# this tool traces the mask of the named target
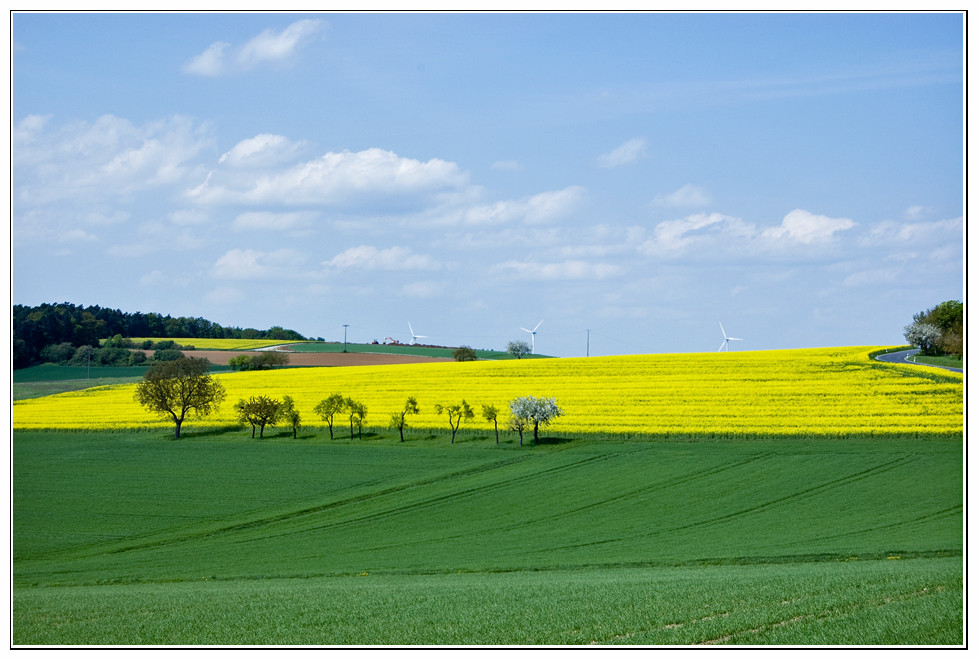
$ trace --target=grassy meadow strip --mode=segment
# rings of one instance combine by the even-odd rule
[[[14,644],[791,644],[961,644],[963,639],[963,457],[961,440],[864,440],[593,442],[582,440],[520,448],[511,440],[467,439],[452,446],[439,437],[401,445],[394,432],[365,444],[333,441],[324,433],[294,440],[287,434],[256,442],[233,432],[169,441],[165,433],[74,433],[14,431],[12,454],[12,636]]]
[[[151,341],[157,343],[169,340],[179,345],[190,345],[199,350],[256,350],[276,346],[299,343],[297,340],[248,339],[200,338],[131,338],[133,345],[137,347],[145,341]]]
[[[555,433],[603,433],[668,437],[813,437],[931,435],[960,435],[963,430],[963,387],[961,375],[933,368],[879,363],[868,358],[871,347],[696,354],[677,354],[589,358],[294,369],[220,375],[227,390],[227,403],[205,423],[220,426],[234,423],[233,402],[254,395],[293,396],[305,427],[325,427],[312,411],[317,402],[335,391],[367,405],[366,427],[382,427],[410,396],[417,397],[421,413],[410,417],[408,423],[413,428],[447,429],[447,420],[436,415],[435,404],[457,403],[463,398],[479,412],[481,404],[491,404],[504,411],[509,400],[526,395],[555,397],[565,414],[550,427]],[[133,385],[100,388],[17,402],[13,406],[14,429],[110,429],[167,428],[169,423],[148,413],[133,400]],[[463,424],[463,430],[493,428],[478,417]],[[337,419],[340,434],[345,420]]]
[[[415,575],[369,574],[335,578],[205,581],[177,583],[40,588],[13,592],[13,644],[150,645],[673,645],[962,645],[962,602],[961,559],[890,561],[873,561],[741,566],[673,567]]]

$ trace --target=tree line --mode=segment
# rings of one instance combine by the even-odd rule
[[[48,346],[68,344],[77,349],[83,346],[98,347],[101,340],[119,336],[123,338],[188,338],[306,340],[300,333],[277,326],[264,330],[226,326],[198,317],[175,317],[156,313],[128,312],[97,306],[83,306],[66,302],[34,306],[14,305],[12,309],[12,356],[14,368],[21,368],[45,361],[41,353]]]
[[[179,439],[182,426],[188,416],[203,418],[217,410],[227,396],[223,385],[209,374],[210,364],[206,359],[182,357],[175,360],[153,364],[137,386],[134,399],[153,412],[175,423],[175,437]],[[234,406],[238,422],[251,426],[252,438],[258,433],[261,439],[266,428],[283,422],[290,425],[295,439],[301,427],[302,418],[291,396],[285,395],[279,400],[264,394],[240,399]],[[539,430],[564,413],[553,398],[525,396],[509,401],[508,429],[519,433],[519,445],[523,445],[524,433],[532,429],[535,443],[539,440]],[[339,393],[333,393],[316,404],[313,411],[328,426],[330,438],[334,440],[334,422],[348,419],[351,441],[356,427],[360,439],[368,408],[361,402]],[[437,415],[444,414],[451,432],[452,444],[462,423],[475,419],[475,411],[466,399],[456,402],[434,404]],[[388,428],[398,429],[402,443],[408,417],[421,411],[416,397],[408,397],[402,409],[389,414]],[[500,412],[495,405],[486,404],[481,407],[482,418],[493,424],[498,445]]]
[[[952,355],[961,358],[963,354],[963,302],[951,300],[943,302],[932,308],[919,312],[913,316],[913,322],[904,328],[904,335],[909,344],[919,347],[923,355]]]

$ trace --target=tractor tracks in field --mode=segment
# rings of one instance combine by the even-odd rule
[[[353,495],[314,506],[267,516],[260,517],[244,522],[227,525],[218,528],[175,534],[160,539],[158,533],[142,542],[129,542],[119,546],[107,548],[104,542],[73,547],[69,550],[62,550],[24,558],[26,560],[40,559],[51,555],[56,556],[68,553],[76,557],[103,554],[115,554],[167,546],[238,532],[317,515],[331,510],[390,496],[402,492],[455,479],[476,475],[480,473],[515,465],[532,458],[530,455],[522,455],[433,476],[367,493]]]
[[[684,524],[661,528],[648,532],[620,537],[594,540],[582,543],[562,545],[560,549],[580,548],[611,543],[633,541],[698,529],[704,529],[733,522],[746,517],[763,513],[809,498],[817,496],[831,490],[853,484],[905,466],[914,460],[913,456],[907,455],[886,462],[845,476],[829,480],[813,486],[745,508],[706,519],[696,520]],[[719,466],[713,469],[712,474],[719,474],[728,469],[741,467],[765,458],[775,453],[771,452],[754,456],[738,462]],[[682,478],[662,483],[661,488],[679,485],[703,476],[709,476],[706,470],[687,478]],[[939,514],[931,513],[922,517],[922,519]],[[636,489],[632,494],[639,493],[643,489]]]

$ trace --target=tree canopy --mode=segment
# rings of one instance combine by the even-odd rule
[[[143,380],[136,385],[135,400],[153,412],[171,419],[175,424],[175,437],[180,438],[182,424],[188,415],[203,418],[219,408],[226,396],[225,390],[220,381],[211,377],[209,373],[210,364],[206,359],[182,357],[174,360],[156,363],[147,370]]]
[[[930,309],[915,314],[912,323],[904,327],[904,335],[908,343],[919,347],[924,354],[936,354],[941,353],[963,356],[963,323],[964,307],[961,301],[952,300],[943,302]]]

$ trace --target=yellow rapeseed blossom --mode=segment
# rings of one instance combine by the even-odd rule
[[[191,345],[197,350],[228,350],[247,351],[300,342],[289,340],[247,339],[183,338],[131,338],[131,342],[137,347],[146,340],[157,343],[169,340],[179,345]]]
[[[784,436],[839,437],[853,434],[881,436],[928,434],[963,434],[963,385],[961,375],[929,367],[880,363],[868,357],[872,347],[839,348],[698,354],[675,354],[322,368],[303,368],[234,373],[217,376],[227,389],[227,403],[204,423],[214,425],[234,423],[233,402],[253,395],[292,396],[306,428],[325,425],[312,411],[317,402],[335,392],[362,402],[368,409],[365,426],[386,426],[392,412],[401,410],[408,397],[417,397],[421,413],[410,418],[410,427],[448,430],[446,421],[436,415],[435,404],[449,405],[464,399],[478,412],[483,404],[494,404],[500,411],[500,426],[504,426],[510,400],[519,396],[555,397],[564,412],[547,430],[572,433],[589,432],[666,437],[715,437]],[[150,415],[133,400],[134,385],[96,388],[13,403],[13,428],[108,429],[167,427],[170,423]],[[492,425],[478,417],[463,428],[492,429]],[[338,417],[336,423],[341,430],[348,421]]]

